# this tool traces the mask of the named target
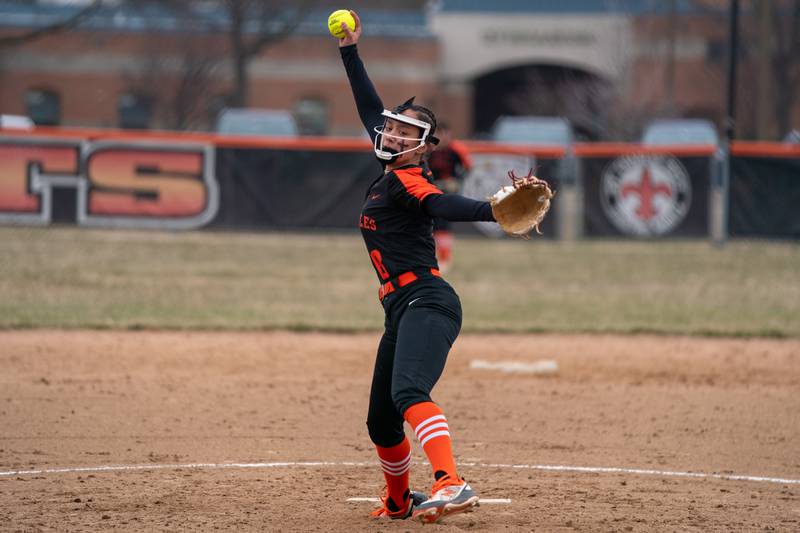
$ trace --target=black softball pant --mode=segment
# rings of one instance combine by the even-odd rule
[[[378,347],[371,389],[367,421],[368,430],[372,442],[381,447],[393,447],[404,439],[403,416],[406,409],[418,403],[431,401],[430,393],[442,374],[449,351],[460,331],[462,319],[460,300],[454,290],[442,280],[421,281],[386,297],[383,302],[386,313],[385,330]]]

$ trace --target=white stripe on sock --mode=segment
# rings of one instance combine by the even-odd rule
[[[445,422],[439,422],[441,423],[431,424],[428,426],[417,435],[418,439],[421,440],[425,437],[424,436],[433,431],[438,429],[440,430],[442,429],[449,430],[448,424]]]
[[[438,420],[442,420],[446,422],[446,418],[443,414],[439,414],[425,420],[416,426],[414,430],[418,437],[419,438],[420,431],[428,424]]]
[[[385,467],[382,468],[384,473],[394,476],[400,476],[404,474],[411,469],[411,462],[410,462],[404,466],[398,469],[392,469]]]
[[[410,450],[408,454],[406,457],[399,461],[395,462],[391,462],[387,461],[380,457],[379,458],[380,462],[384,465],[388,467],[396,467],[404,465],[406,462],[410,461],[411,457],[411,453]]]
[[[406,459],[389,467],[382,459],[381,462],[381,466],[383,471],[391,475],[401,475],[410,469],[411,465],[411,455],[409,454]]]
[[[424,447],[425,444],[432,439],[441,436],[445,436],[450,437],[450,435],[449,431],[440,431],[430,434],[420,441],[420,445]]]

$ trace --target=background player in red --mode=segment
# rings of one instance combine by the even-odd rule
[[[428,166],[434,178],[434,185],[445,193],[460,193],[464,177],[472,168],[472,162],[468,150],[464,144],[452,138],[451,130],[445,122],[439,122],[437,129],[439,144],[428,156]],[[436,246],[437,261],[441,272],[445,273],[450,269],[453,260],[452,253],[454,238],[450,222],[445,219],[437,217],[434,221],[433,233]]]
[[[356,24],[352,31],[344,25],[345,35],[339,42],[341,55],[361,120],[372,139],[375,153],[385,170],[367,187],[359,223],[368,253],[380,283],[378,295],[385,312],[385,327],[376,356],[367,420],[368,433],[376,447],[387,487],[381,506],[372,515],[394,518],[414,517],[425,522],[434,522],[447,515],[470,509],[478,502],[478,495],[458,474],[452,448],[449,424],[441,408],[431,400],[430,393],[441,375],[450,349],[460,331],[462,316],[460,301],[452,287],[443,280],[438,269],[432,232],[432,219],[438,217],[453,221],[494,221],[490,203],[444,193],[433,185],[424,161],[431,145],[437,143],[435,115],[428,108],[414,104],[413,98],[391,110],[385,109],[359,57],[356,44],[361,36],[361,21],[352,11]],[[412,428],[432,467],[434,481],[430,498],[410,492],[411,445],[404,431],[404,421]]]

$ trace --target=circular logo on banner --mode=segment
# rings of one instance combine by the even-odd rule
[[[528,171],[536,165],[535,157],[522,155],[500,154],[472,154],[473,168],[465,178],[462,188],[462,195],[473,199],[485,201],[494,194],[502,187],[511,184],[507,171],[513,170],[519,175],[527,175]],[[493,222],[473,222],[476,228],[487,236],[494,237],[500,237],[505,234],[499,225]]]
[[[691,201],[691,187],[688,173],[679,160],[671,156],[630,156],[616,159],[607,166],[601,177],[601,203],[606,215],[616,228],[624,234],[643,236],[658,236],[668,234],[676,228],[688,213]]]

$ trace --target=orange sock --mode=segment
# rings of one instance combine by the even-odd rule
[[[411,447],[408,438],[404,438],[401,443],[393,447],[387,448],[376,446],[381,466],[385,476],[388,493],[388,497],[391,498],[391,503],[387,500],[387,507],[390,511],[397,512],[402,508],[406,498],[410,495],[409,486],[409,472],[411,465]]]
[[[432,402],[422,402],[412,406],[405,411],[404,418],[414,430],[419,441],[425,452],[432,467],[435,480],[439,481],[445,478],[454,481],[458,480],[456,465],[452,452],[452,445],[447,421],[441,409]]]

